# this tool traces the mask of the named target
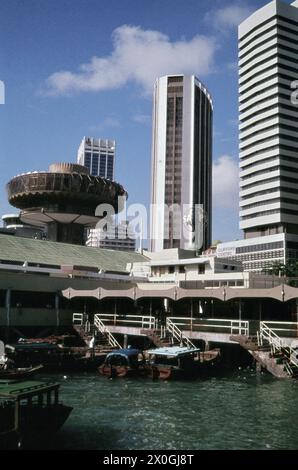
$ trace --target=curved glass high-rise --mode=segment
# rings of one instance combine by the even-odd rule
[[[210,246],[211,238],[212,167],[212,129],[213,107],[211,97],[204,85],[193,75],[189,76],[181,75],[163,76],[155,81],[154,98],[152,152],[151,199],[151,225],[150,229],[151,251],[160,251],[164,249],[177,248],[192,250],[201,250]],[[199,233],[194,225],[196,220],[200,224]]]

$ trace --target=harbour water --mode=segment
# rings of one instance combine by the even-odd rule
[[[67,422],[51,442],[47,444],[50,449],[137,450],[207,450],[236,449],[255,450],[268,449],[289,450],[298,448],[298,381],[290,380],[277,380],[266,374],[257,374],[252,368],[232,372],[216,377],[188,382],[168,382],[137,379],[107,379],[94,373],[43,376],[42,379],[61,381],[61,397],[65,404],[72,405],[74,409]]]

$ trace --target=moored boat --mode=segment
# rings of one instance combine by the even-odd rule
[[[118,377],[141,377],[149,375],[150,371],[148,366],[145,361],[144,357],[143,352],[137,349],[128,348],[126,349],[119,349],[108,353],[104,362],[98,369],[100,374],[107,377],[111,378]]]
[[[103,361],[106,356],[106,353],[100,350],[98,351],[95,349],[91,351],[89,347],[67,347],[47,342],[43,342],[39,341],[35,342],[29,342],[23,341],[23,342],[6,346],[10,356],[17,366],[25,368],[31,364],[35,365],[42,363],[46,371],[58,370],[65,371],[89,371],[96,370]]]
[[[25,448],[28,446],[36,445],[39,441],[50,436],[59,430],[66,420],[71,412],[72,408],[64,405],[59,402],[58,394],[60,385],[56,383],[46,383],[35,381],[27,381],[7,382],[1,381],[0,386],[0,449],[4,450],[8,449]]]
[[[211,369],[218,361],[220,357],[220,349],[214,349],[203,353],[199,348],[190,348],[179,346],[174,346],[172,347],[163,347],[145,351],[149,359],[150,369],[150,376],[154,379],[161,379],[165,380],[174,379],[194,379],[211,371]]]
[[[6,368],[0,368],[0,380],[6,379],[10,380],[23,379],[31,377],[34,375],[43,368],[43,365],[37,365],[39,366],[32,367],[20,368],[16,368],[13,366]]]

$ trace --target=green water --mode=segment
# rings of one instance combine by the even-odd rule
[[[65,404],[72,405],[74,409],[67,422],[49,445],[53,449],[86,449],[121,450],[125,449],[160,450],[255,449],[298,449],[298,381],[290,380],[277,380],[266,374],[258,375],[252,370],[235,371],[229,375],[190,382],[171,382],[125,379],[107,379],[96,374],[83,374],[47,376],[43,378],[61,381],[61,397]]]

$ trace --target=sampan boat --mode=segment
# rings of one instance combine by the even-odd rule
[[[141,377],[149,375],[151,369],[146,365],[144,357],[143,352],[137,349],[128,348],[126,349],[119,349],[108,353],[104,362],[98,369],[100,374],[107,377],[111,378],[118,377]]]
[[[220,349],[214,349],[203,353],[199,348],[190,348],[179,346],[174,346],[172,347],[162,347],[146,351],[146,355],[149,357],[150,371],[150,376],[154,379],[161,379],[165,380],[174,379],[194,379],[204,374],[209,373],[215,364],[219,361],[220,355]]]

